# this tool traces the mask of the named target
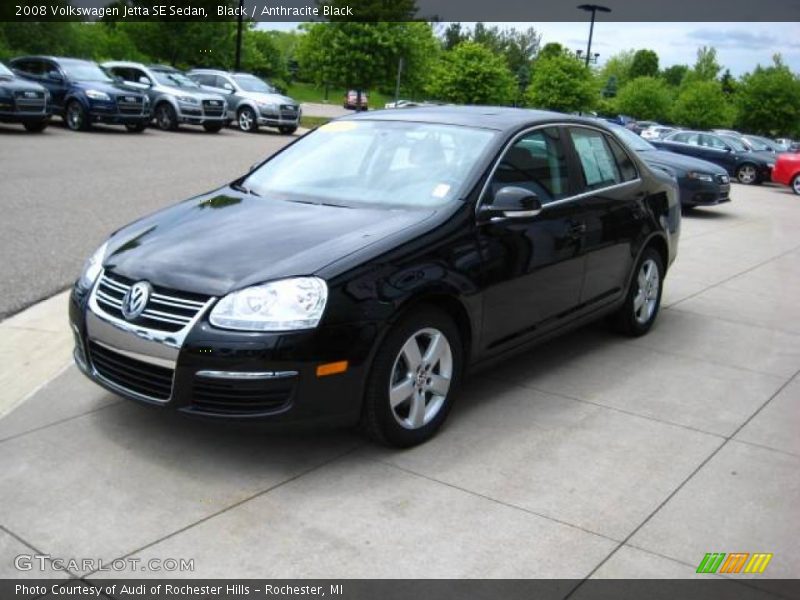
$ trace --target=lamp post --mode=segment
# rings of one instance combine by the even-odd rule
[[[586,67],[588,68],[591,57],[591,48],[593,35],[593,31],[596,15],[597,12],[610,13],[611,9],[602,5],[592,4],[583,4],[576,7],[579,9],[591,13],[590,29],[585,60]]]

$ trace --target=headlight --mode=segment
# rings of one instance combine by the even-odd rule
[[[313,328],[318,325],[326,305],[328,289],[324,280],[314,277],[301,277],[276,281],[243,289],[227,295],[219,301],[210,314],[210,321],[213,326],[228,329],[258,331],[287,331]]]
[[[279,110],[279,105],[275,103],[258,102],[259,109],[263,109],[270,112],[278,112]]]
[[[690,172],[686,173],[688,178],[706,182],[713,182],[713,175],[707,173],[697,172]]]
[[[110,96],[106,93],[98,90],[89,89],[85,93],[87,97],[93,100],[107,101],[111,100]]]
[[[199,104],[199,100],[196,98],[189,96],[180,96],[176,98],[179,102],[188,104],[195,105]]]
[[[90,289],[95,282],[102,268],[102,264],[107,248],[107,242],[103,244],[88,258],[83,267],[81,275],[79,279],[79,285],[85,289]]]

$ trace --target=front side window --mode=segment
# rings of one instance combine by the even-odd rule
[[[154,71],[153,74],[157,81],[162,85],[173,87],[186,88],[197,88],[199,87],[197,83],[181,73],[176,71]]]
[[[623,182],[632,181],[638,177],[638,173],[632,160],[616,140],[609,136],[607,140],[613,154]]]
[[[704,134],[701,139],[701,144],[704,146],[719,150],[725,150],[727,146],[723,140],[716,136]]]
[[[233,77],[242,90],[249,92],[272,93],[276,93],[276,90],[272,86],[256,77],[247,75],[238,75]]]
[[[622,175],[604,134],[598,131],[579,128],[570,128],[570,135],[581,165],[586,190],[594,190],[623,182]]]
[[[467,127],[424,123],[358,120],[354,121],[334,121],[320,127],[271,159],[243,180],[242,185],[261,197],[301,202],[342,205],[371,205],[379,207],[437,206],[460,199],[470,175],[489,148],[491,140],[497,135],[496,131]]]
[[[521,187],[535,193],[542,204],[566,197],[569,191],[569,180],[566,159],[558,128],[552,127],[536,130],[521,137],[507,150],[494,173],[490,188],[492,196],[500,189],[507,186]]]

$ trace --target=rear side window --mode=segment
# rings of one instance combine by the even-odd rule
[[[621,183],[623,179],[615,158],[610,148],[605,135],[598,131],[579,128],[571,128],[569,132],[581,165],[585,188],[590,191],[616,184]]]
[[[507,186],[521,187],[536,193],[543,204],[566,197],[569,190],[569,181],[566,159],[558,128],[551,127],[537,130],[526,134],[515,142],[506,152],[494,173],[491,185],[492,198],[500,188]]]
[[[630,157],[613,137],[609,136],[608,135],[607,140],[615,159],[623,182],[631,181],[638,177],[638,173],[634,164]]]

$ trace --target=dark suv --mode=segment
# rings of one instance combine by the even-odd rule
[[[652,144],[660,149],[696,157],[716,164],[722,167],[740,183],[749,185],[758,184],[770,180],[775,159],[771,156],[748,150],[743,143],[730,136],[707,132],[693,131],[678,131],[661,140],[651,140]]]
[[[22,123],[26,130],[33,132],[40,132],[46,128],[51,114],[51,106],[47,90],[40,85],[19,79],[4,64],[0,63],[0,122]]]
[[[15,73],[23,78],[43,85],[51,93],[53,112],[61,116],[69,129],[76,131],[87,131],[93,123],[121,124],[134,133],[143,131],[151,118],[150,104],[146,95],[116,82],[94,62],[79,59],[36,56],[14,58],[10,63]]]

